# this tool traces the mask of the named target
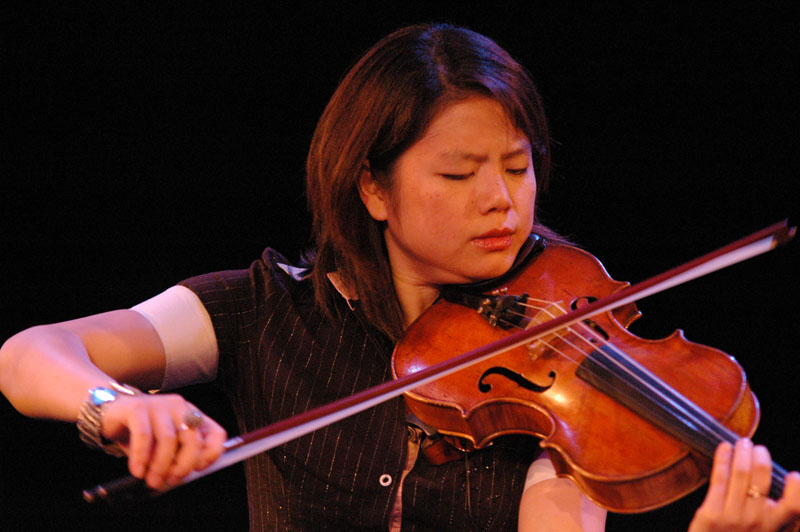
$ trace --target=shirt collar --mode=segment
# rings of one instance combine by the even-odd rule
[[[358,300],[358,295],[356,291],[346,279],[337,272],[331,272],[326,275],[329,281],[337,291],[346,301],[351,310],[355,310],[353,303]]]

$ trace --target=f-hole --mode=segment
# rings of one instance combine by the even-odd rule
[[[534,392],[541,393],[548,389],[555,383],[556,371],[550,371],[548,375],[550,382],[542,385],[531,381],[522,375],[507,368],[498,366],[490,368],[483,373],[478,383],[478,389],[483,393],[487,393],[492,390],[492,386],[484,380],[491,375],[500,375],[513,382],[523,388]]]
[[[597,301],[597,298],[592,296],[583,296],[573,300],[570,305],[571,310],[574,311],[586,305]],[[603,337],[607,341],[609,340],[609,336],[607,332],[595,322],[591,319],[587,319],[582,321],[585,324]],[[597,343],[597,339],[590,338],[590,343]]]

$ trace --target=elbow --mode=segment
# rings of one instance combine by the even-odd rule
[[[37,326],[22,331],[7,339],[0,348],[0,391],[8,400],[14,408],[24,415],[32,417],[36,415],[30,400],[30,386],[25,383],[35,382],[35,364],[32,360],[32,354],[35,350],[36,340],[45,326]]]
[[[16,409],[20,410],[18,404],[17,395],[17,390],[15,384],[19,382],[19,370],[26,342],[27,331],[23,331],[7,339],[0,348],[0,393],[1,391]]]

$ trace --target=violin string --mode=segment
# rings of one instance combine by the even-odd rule
[[[647,391],[665,401],[674,409],[672,413],[676,415],[681,411],[688,415],[706,431],[704,436],[711,439],[711,448],[706,450],[710,454],[719,442],[724,440],[733,443],[738,436],[671,387],[645,367],[625,353],[616,345],[602,337],[590,327],[581,322],[578,326],[614,353],[614,357],[602,350],[595,349],[594,345],[575,329],[570,328],[580,341],[586,342],[605,362],[610,362],[629,376],[633,382],[644,386]],[[563,356],[568,356],[562,350],[556,349]],[[589,356],[584,350],[579,349],[584,355]],[[556,303],[556,308],[563,311]]]
[[[623,372],[633,385],[650,397],[659,397],[669,408],[661,408],[661,412],[669,416],[665,421],[672,424],[675,429],[684,433],[683,439],[677,433],[673,435],[710,458],[717,445],[724,440],[732,444],[741,437],[722,424],[655,375],[640,363],[623,352],[616,346],[584,323],[580,322],[564,328],[590,347],[591,351],[587,352],[569,340],[565,334],[558,332],[552,333],[553,337],[560,339],[573,349],[586,357],[596,352],[593,362],[609,363]],[[776,499],[782,495],[787,471],[773,461],[770,496]],[[545,306],[538,306],[525,303],[519,306],[531,308],[552,318],[557,317],[547,308],[556,307],[561,315],[567,312],[557,303],[528,297],[528,301],[534,300]],[[539,340],[552,351],[577,365],[581,365],[564,351],[540,338]],[[575,324],[613,353],[612,355],[599,348],[575,329]],[[582,369],[597,379],[611,385],[612,383],[592,368],[583,364]],[[520,320],[528,318],[527,313],[515,312],[511,309],[505,309],[507,313],[511,314]],[[511,322],[500,317],[500,321],[509,328],[522,329],[516,322]],[[651,414],[658,415],[660,411],[649,408]],[[691,426],[698,428],[691,433]],[[697,435],[701,437],[703,441],[698,441]]]
[[[710,458],[717,444],[723,441],[733,444],[740,436],[721,423],[632,358],[585,323],[579,322],[564,329],[576,335],[578,340],[589,345],[591,352],[587,352],[567,338],[565,334],[557,332],[553,335],[586,357],[594,353],[616,366],[628,375],[634,382],[642,385],[651,393],[666,401],[675,408],[669,412],[677,418],[681,410],[703,430],[699,434],[706,439],[706,448],[703,452]],[[773,461],[771,495],[781,496],[787,471]],[[556,302],[550,302],[529,297],[546,306],[539,306],[528,304],[521,304],[544,314],[551,319],[557,316],[548,309],[555,307],[561,315],[567,312]],[[610,356],[602,350],[596,348],[594,344],[575,329],[574,325],[578,326],[595,339],[614,352],[617,358]],[[554,352],[577,365],[579,363],[563,350],[542,339],[538,339]],[[593,373],[596,378],[603,380],[605,378],[592,369],[583,367]],[[527,314],[518,313],[509,309],[509,312],[521,318],[527,317]],[[511,327],[522,328],[515,324],[505,321]],[[646,379],[635,374],[633,369],[642,374]],[[631,365],[632,369],[624,365],[620,361]]]
[[[715,447],[717,443],[724,440],[733,443],[738,436],[683,396],[672,389],[664,382],[584,323],[577,323],[579,327],[614,353],[618,359],[599,349],[573,326],[567,327],[566,331],[572,333],[579,341],[588,344],[592,351],[588,352],[569,339],[564,333],[557,332],[553,334],[586,358],[592,353],[615,366],[627,375],[633,383],[638,384],[652,394],[668,402],[673,408],[673,414],[677,416],[676,410],[683,411],[705,430],[704,436],[710,440],[709,447]],[[549,308],[556,307],[561,315],[566,312],[556,303],[537,299],[536,301],[547,306],[539,306],[527,304],[521,304],[551,318],[557,317]],[[543,339],[538,339],[554,352],[577,365],[578,361],[571,357],[568,353]],[[591,369],[585,367],[599,379],[604,380],[603,376]],[[622,364],[620,360],[632,365],[634,369]],[[636,374],[633,369],[645,376],[647,380]],[[513,313],[522,318],[522,313]],[[507,322],[510,326],[520,327]],[[710,454],[712,448],[705,451]]]

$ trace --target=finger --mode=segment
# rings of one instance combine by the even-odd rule
[[[786,526],[790,530],[792,530],[792,523],[796,526],[800,525],[798,521],[800,518],[800,473],[796,472],[792,472],[785,476],[784,490],[782,496],[776,506],[774,513],[776,523]]]
[[[703,506],[708,505],[712,509],[717,511],[721,510],[724,506],[728,490],[728,484],[730,476],[731,465],[733,458],[733,446],[727,442],[722,442],[718,446],[715,452],[712,471],[710,477],[709,486]]]
[[[196,428],[192,428],[181,422],[178,431],[178,439],[179,447],[178,452],[167,474],[167,483],[171,485],[176,485],[180,483],[181,479],[191,472],[196,466],[200,458],[200,454],[202,447],[202,436]]]
[[[751,484],[747,492],[752,498],[766,497],[769,493],[771,483],[772,465],[771,456],[767,448],[762,445],[755,445],[752,451],[752,461]],[[759,497],[752,497],[757,493]]]
[[[776,530],[770,525],[774,519],[772,509],[774,504],[767,496],[769,492],[772,466],[770,455],[766,447],[760,445],[749,447],[751,452],[747,453],[747,445],[743,445],[743,454],[749,454],[749,482],[744,489],[744,500],[739,507],[739,514],[738,521],[745,530]],[[733,493],[738,496],[738,491]]]
[[[224,451],[224,444],[227,439],[227,433],[220,425],[210,418],[205,418],[204,423],[198,428],[203,438],[203,444],[199,463],[196,469],[203,469],[218,459]]]
[[[689,532],[714,530],[716,525],[720,525],[720,516],[724,516],[725,504],[733,452],[733,447],[730,443],[722,442],[717,447],[714,454],[713,465],[709,480],[709,486],[703,502],[697,511],[692,521]]]
[[[731,463],[729,480],[725,503],[726,507],[732,510],[736,509],[741,510],[748,497],[747,493],[753,484],[751,480],[752,474],[753,445],[751,440],[744,438],[737,441],[734,446],[733,459]]]
[[[786,475],[782,500],[786,500],[791,503],[800,516],[800,473],[795,471]]]
[[[160,489],[163,484],[164,478],[172,463],[176,452],[178,443],[176,431],[176,428],[170,415],[162,410],[151,410],[150,418],[156,442],[152,457],[146,477],[146,482],[151,488]]]
[[[137,407],[130,412],[128,426],[129,424],[128,467],[132,475],[138,478],[144,478],[147,470],[153,446],[153,436],[149,416],[146,410]]]

